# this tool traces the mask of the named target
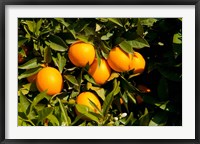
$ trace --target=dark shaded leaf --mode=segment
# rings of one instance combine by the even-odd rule
[[[157,90],[158,94],[159,97],[161,101],[163,101],[168,99],[168,84],[166,79],[162,77],[159,82]]]
[[[51,49],[48,47],[47,46],[44,50],[44,62],[46,63],[50,63],[52,59],[51,53]]]
[[[108,18],[108,20],[120,26],[120,27],[124,27],[123,26],[119,18]]]

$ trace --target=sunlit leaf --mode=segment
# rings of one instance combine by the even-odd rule
[[[27,98],[26,96],[21,93],[20,94],[20,102],[21,108],[25,114],[27,114],[27,110],[30,105],[30,103]]]
[[[61,99],[58,99],[61,111],[62,111],[62,114],[64,118],[66,124],[68,127],[71,123],[71,121],[70,117],[69,117],[66,109],[60,100]]]

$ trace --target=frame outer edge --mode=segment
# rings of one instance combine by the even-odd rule
[[[199,139],[200,133],[199,135],[200,127],[199,123],[200,119],[200,115],[199,112],[200,107],[198,103],[199,103],[199,92],[200,94],[199,85],[200,80],[199,76],[200,68],[199,64],[200,60],[200,39],[199,41],[200,35],[200,26],[199,28],[200,24],[200,1],[198,1],[195,6],[195,32],[196,30],[195,37],[195,70],[196,68],[195,73],[195,110],[196,108],[195,113],[195,139],[197,143],[200,143]]]
[[[0,22],[2,22],[2,24],[0,28],[0,62],[1,60],[0,69],[1,70],[0,77],[0,86],[1,84],[0,89],[1,94],[0,101],[0,118],[1,116],[0,123],[0,142],[2,143],[5,139],[5,4],[2,0],[0,3],[1,14],[0,18]]]

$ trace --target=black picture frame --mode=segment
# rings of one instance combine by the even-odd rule
[[[200,40],[199,41],[200,33],[200,0],[122,0],[124,1],[117,0],[113,1],[109,0],[83,0],[85,1],[77,0],[55,0],[57,1],[51,0],[0,0],[0,9],[1,13],[0,20],[0,61],[1,59],[0,68],[1,72],[0,73],[0,93],[1,91],[0,100],[0,142],[8,144],[12,143],[12,144],[34,143],[41,144],[46,143],[50,144],[55,143],[72,143],[70,144],[79,143],[117,143],[121,143],[125,144],[132,143],[167,143],[195,144],[200,143],[200,132],[199,134],[200,127],[199,123],[200,119],[199,117],[200,113],[199,109],[199,72],[200,66],[199,68]],[[111,139],[90,139],[85,140],[77,139],[78,140],[72,139],[65,139],[55,140],[57,139],[51,140],[45,139],[41,140],[37,139],[31,139],[27,140],[19,139],[5,139],[5,96],[6,98],[5,91],[5,34],[5,9],[6,5],[194,5],[195,7],[195,65],[195,121],[195,139],[156,139],[123,139],[119,140]]]

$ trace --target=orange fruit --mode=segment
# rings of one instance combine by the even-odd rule
[[[94,94],[90,92],[82,92],[82,93],[78,95],[76,99],[76,103],[82,105],[86,106],[90,109],[88,110],[92,112],[98,113],[98,110],[92,105],[90,101],[91,101],[96,105],[99,110],[101,110],[101,104],[97,96]],[[79,115],[79,112],[76,110],[77,115]]]
[[[108,56],[107,61],[110,67],[114,70],[118,72],[123,72],[131,70],[131,66],[130,63],[133,56],[132,54],[129,54],[124,51],[119,47],[116,47],[112,49],[111,50]]]
[[[120,104],[122,105],[124,103],[122,98],[120,98]]]
[[[95,57],[95,50],[93,46],[93,45],[79,41],[71,45],[68,52],[68,56],[70,60],[75,66],[80,67],[85,67],[88,62],[90,66],[93,62]]]
[[[98,62],[97,58],[96,58],[90,67],[88,71],[88,73],[92,76],[96,83],[101,85],[105,83],[108,79],[109,78],[111,73],[111,69],[107,63],[105,59],[102,58],[100,63],[100,67],[98,64]]]
[[[151,92],[151,90],[147,87],[144,85],[138,85],[137,87],[141,92],[146,93]]]
[[[38,72],[36,80],[36,84],[37,88],[40,92],[42,92],[46,90],[47,90],[47,94],[50,95],[54,95],[61,92],[63,85],[63,81],[62,76],[58,70],[52,67],[46,67],[44,68]]]
[[[20,64],[24,62],[24,58],[19,52],[18,54],[18,63]]]
[[[35,81],[37,77],[37,73],[32,75],[28,77],[27,78],[28,82],[32,83],[35,82]],[[41,65],[43,68],[47,66],[45,64],[41,64]]]
[[[137,95],[136,98],[137,104],[142,104],[143,102],[143,98],[139,95]]]
[[[145,60],[141,54],[137,52],[134,52],[133,55],[133,57],[131,61],[131,69],[135,70],[134,71],[134,74],[140,74],[144,71],[146,63]]]
[[[137,88],[143,93],[148,93],[152,91],[147,87],[144,85],[138,85]],[[143,103],[143,99],[140,95],[136,95],[136,100],[138,104],[142,104]]]

